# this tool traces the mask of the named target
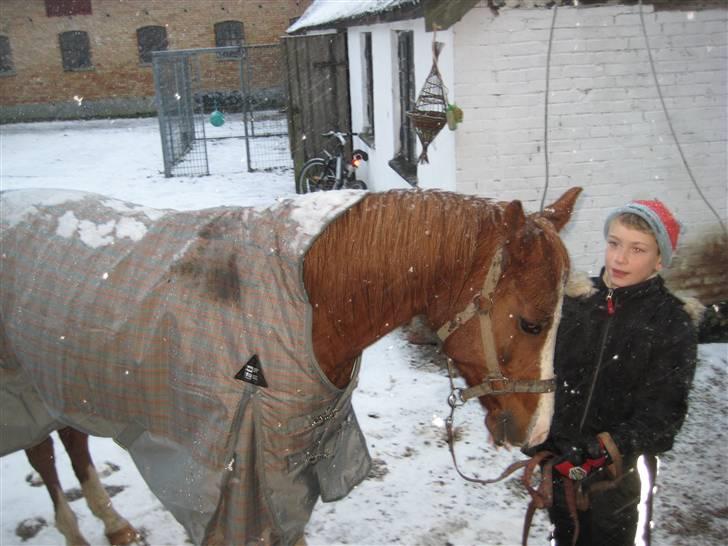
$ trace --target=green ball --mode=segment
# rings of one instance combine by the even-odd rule
[[[219,127],[223,125],[225,121],[223,113],[217,110],[216,110],[211,113],[210,118],[210,123],[215,127]]]

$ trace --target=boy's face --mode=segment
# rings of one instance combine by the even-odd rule
[[[651,233],[646,233],[624,225],[616,218],[609,227],[605,257],[605,265],[608,284],[615,288],[630,286],[644,281],[663,268],[656,239]]]

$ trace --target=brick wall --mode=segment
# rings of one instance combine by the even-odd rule
[[[550,74],[548,133],[550,180],[547,203],[558,197],[566,188],[577,185],[586,188],[564,236],[576,269],[598,272],[602,263],[604,217],[608,211],[632,199],[660,197],[687,227],[673,267],[665,275],[672,287],[709,301],[728,298],[728,245],[717,220],[693,185],[681,161],[655,88],[637,6],[559,7],[554,30]],[[465,121],[457,130],[457,190],[523,201],[529,210],[538,210],[545,182],[544,139],[544,98],[547,52],[553,11],[549,9],[502,9],[496,17],[482,3],[455,26],[455,99],[465,112]],[[727,144],[726,99],[728,16],[726,9],[656,11],[645,5],[644,16],[658,76],[672,123],[701,191],[727,225],[728,193],[726,154]]]
[[[169,49],[203,48],[215,46],[214,23],[230,20],[240,21],[244,24],[245,43],[250,44],[276,43],[289,25],[291,19],[300,16],[311,0],[177,0],[173,1],[113,0],[92,0],[92,14],[60,17],[46,17],[45,2],[39,0],[2,0],[0,7],[0,34],[9,38],[15,70],[13,74],[0,76],[0,105],[5,112],[30,112],[30,109],[10,108],[22,105],[63,104],[74,106],[74,97],[82,97],[85,103],[118,101],[143,104],[154,95],[152,66],[139,63],[136,29],[150,25],[166,26]],[[63,71],[58,34],[70,30],[86,31],[89,35],[93,68],[75,72]],[[214,69],[221,79],[234,80],[233,73],[237,63],[219,61]],[[270,74],[272,70],[260,70],[260,74]]]

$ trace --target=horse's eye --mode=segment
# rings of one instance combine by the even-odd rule
[[[537,323],[532,323],[521,317],[519,320],[519,326],[521,330],[525,333],[533,335],[537,335],[541,333],[542,329],[542,325]]]

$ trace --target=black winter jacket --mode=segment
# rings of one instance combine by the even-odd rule
[[[555,370],[557,381],[555,408],[549,443],[556,441],[558,445],[577,445],[583,440],[602,432],[609,432],[629,466],[641,453],[655,454],[669,450],[686,414],[688,394],[696,365],[696,329],[682,302],[668,291],[661,277],[657,276],[633,286],[611,290],[605,285],[601,277],[590,279],[596,291],[590,295],[565,298],[555,351]],[[613,313],[609,314],[608,299],[611,295]]]

